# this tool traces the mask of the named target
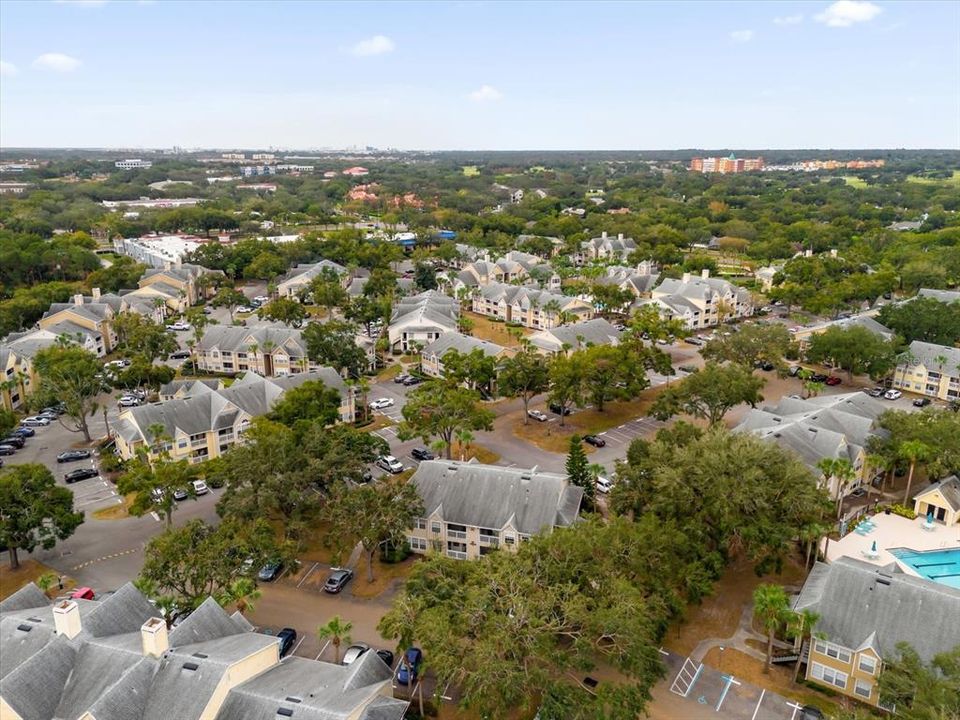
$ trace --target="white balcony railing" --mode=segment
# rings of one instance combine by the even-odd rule
[[[447,537],[451,539],[466,539],[466,532],[462,531],[451,530],[447,530]]]

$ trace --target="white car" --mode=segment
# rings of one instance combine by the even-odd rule
[[[122,396],[119,400],[119,407],[136,407],[142,404],[142,400],[138,397],[126,395],[127,396]]]
[[[896,400],[902,397],[902,392],[898,390],[894,389],[890,389],[885,392],[883,396],[885,399],[892,400]]]
[[[403,472],[405,467],[392,455],[383,455],[377,458],[376,464],[383,469],[391,473],[396,474]]]
[[[176,322],[168,326],[168,330],[179,331],[186,331],[190,329],[190,324],[183,322]]]
[[[23,418],[20,423],[21,425],[29,427],[40,426],[47,426],[51,423],[49,419],[41,416],[32,416]]]
[[[370,403],[369,407],[374,410],[378,410],[394,406],[396,402],[391,398],[379,398]]]
[[[527,413],[528,416],[540,422],[545,422],[549,419],[547,415],[541,411],[537,410],[529,410]]]
[[[253,302],[261,305],[269,302],[269,297],[265,296],[258,296],[253,298]]]
[[[241,306],[237,308],[236,309],[235,313],[253,313],[254,309],[248,306]]]
[[[126,367],[130,365],[130,361],[123,359],[118,359],[105,363],[104,367],[109,369],[110,368],[122,368]]]
[[[610,479],[604,476],[598,475],[595,480],[595,486],[597,491],[601,493],[605,494],[609,493],[612,488],[613,483]]]
[[[209,492],[209,488],[203,480],[196,480],[192,482],[194,488],[196,496],[204,495]]]

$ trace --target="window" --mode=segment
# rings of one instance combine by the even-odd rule
[[[431,531],[434,533],[439,534],[441,531],[441,523],[437,522],[433,522],[431,525]]]
[[[851,655],[849,651],[835,644],[818,640],[815,645],[816,652],[838,660],[844,663],[849,663],[851,659]]]
[[[871,675],[876,674],[876,660],[869,656],[861,655],[859,658],[859,663],[858,665],[860,670]]]
[[[415,528],[423,530],[427,527],[426,519],[422,518],[417,518],[415,521]]]
[[[503,537],[505,544],[510,545],[514,545],[515,543],[515,539],[514,535],[506,534]]]
[[[847,681],[847,675],[841,672],[815,662],[811,666],[811,676],[828,684],[834,685],[839,688],[846,689]]]
[[[418,538],[410,536],[407,539],[412,551],[426,552],[428,545],[426,539]]]
[[[871,695],[873,684],[858,678],[855,683],[854,692],[857,695],[864,698],[869,699]]]

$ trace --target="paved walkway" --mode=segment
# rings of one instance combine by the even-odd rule
[[[690,658],[696,662],[702,662],[710,649],[716,647],[733,648],[762,662],[766,662],[766,653],[751,646],[746,641],[750,639],[766,644],[768,638],[763,634],[753,629],[753,607],[752,603],[745,606],[742,611],[737,629],[732,635],[726,638],[707,638],[699,642],[690,654]],[[790,650],[794,647],[789,643],[774,639],[774,647],[783,650]],[[799,587],[786,587],[788,593],[799,591]]]

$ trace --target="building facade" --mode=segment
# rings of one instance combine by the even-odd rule
[[[645,302],[655,305],[665,316],[682,320],[690,330],[695,330],[715,326],[725,321],[754,315],[754,309],[752,297],[749,291],[720,278],[711,278],[709,269],[704,269],[699,276],[683,273],[681,279],[665,278],[652,291],[650,300]]]
[[[460,311],[459,304],[456,300],[436,291],[428,291],[418,295],[402,298],[395,304],[388,327],[388,337],[391,348],[396,351],[407,352],[427,346],[447,332],[458,332]]]
[[[960,399],[960,349],[914,340],[894,371],[893,387],[929,397],[951,402]]]
[[[507,285],[502,283],[492,283],[479,289],[472,297],[472,309],[475,313],[537,330],[552,328],[561,324],[568,317],[576,321],[588,319],[593,314],[593,306],[581,299],[524,286]]]

